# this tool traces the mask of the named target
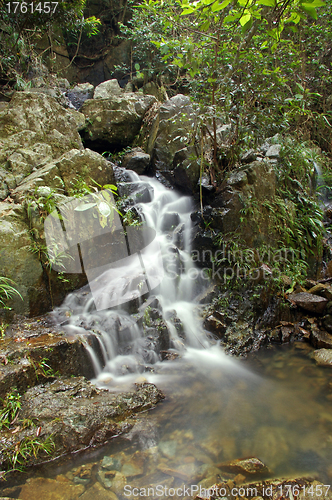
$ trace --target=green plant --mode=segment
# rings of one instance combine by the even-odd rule
[[[16,283],[12,280],[3,276],[0,276],[0,305],[2,305],[4,309],[10,309],[7,305],[6,307],[5,301],[10,299],[17,295],[23,300],[23,299],[20,293],[15,287]]]
[[[27,436],[17,443],[4,448],[2,452],[7,459],[9,463],[8,471],[24,471],[24,465],[28,459],[33,457],[36,458],[42,453],[50,455],[55,448],[55,444],[52,435],[50,435],[44,440],[38,437]]]
[[[16,418],[21,407],[21,395],[14,389],[9,393],[8,393],[4,399],[0,399],[2,403],[2,407],[0,410],[0,431],[5,427],[5,428],[9,429],[13,422]]]

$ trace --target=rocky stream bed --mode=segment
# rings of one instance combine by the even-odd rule
[[[289,142],[279,134],[266,139],[258,148],[245,152],[217,189],[206,171],[200,180],[199,147],[190,140],[197,124],[198,107],[181,93],[161,103],[154,95],[123,91],[114,79],[98,85],[82,84],[72,89],[61,80],[52,83],[53,90],[37,80],[29,91],[14,93],[10,102],[0,104],[0,275],[13,279],[19,292],[8,303],[13,309],[1,311],[0,368],[0,395],[4,406],[17,404],[15,412],[7,415],[0,434],[1,493],[4,498],[56,500],[117,500],[147,495],[145,489],[152,487],[151,498],[285,498],[296,499],[331,498],[332,421],[331,417],[332,315],[331,258],[329,231],[331,210],[325,206],[326,239],[324,251],[311,252],[308,279],[300,285],[284,271],[280,277],[283,287],[273,288],[271,259],[259,255],[256,248],[279,242],[281,230],[272,215],[271,200],[277,200],[293,215],[299,207],[281,196],[282,173],[287,161],[283,153]],[[87,192],[95,194],[90,184],[100,187],[116,184],[119,199],[115,219],[130,235],[130,227],[149,221],[170,263],[169,275],[176,274],[164,287],[142,290],[141,270],[133,272],[121,285],[126,290],[136,283],[125,313],[90,309],[91,290],[86,283],[96,258],[105,254],[105,240],[99,240],[98,252],[86,252],[85,269],[81,252],[74,272],[64,268],[58,273],[50,263],[44,231],[44,220],[59,207],[74,206]],[[225,281],[225,269],[236,271],[243,262],[218,260],[215,254],[240,239],[253,256],[249,267],[256,277],[241,272],[234,281]],[[313,189],[292,178],[287,196],[296,195],[311,213],[315,208],[308,194]],[[219,120],[216,135],[219,149],[226,151],[235,124]],[[129,146],[116,165],[104,158]],[[91,236],[92,226],[84,225],[77,242]],[[156,252],[150,252],[147,267],[154,269]],[[206,140],[204,156],[211,155],[212,141]],[[219,491],[201,491],[216,484]],[[108,225],[95,213],[103,229]],[[164,490],[161,496],[155,491],[158,485]],[[233,355],[247,357],[240,362]]]

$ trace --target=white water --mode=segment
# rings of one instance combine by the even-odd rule
[[[133,298],[138,306],[143,303],[142,294],[150,288],[150,295],[155,294],[158,301],[158,307],[167,326],[170,339],[170,347],[183,353],[189,348],[190,359],[196,358],[197,363],[218,358],[223,364],[227,358],[219,348],[204,354],[202,349],[209,349],[210,345],[203,329],[197,306],[194,300],[208,282],[199,275],[190,256],[191,213],[193,209],[192,200],[165,187],[155,179],[140,177],[132,171],[131,179],[137,186],[138,190],[148,185],[153,198],[149,203],[136,203],[136,208],[140,213],[145,225],[155,230],[155,240],[141,251],[140,262],[136,261],[137,269],[131,261],[130,266],[117,264],[97,278],[99,284],[98,297],[103,296],[107,303],[107,295],[123,289],[125,294],[130,288],[131,294],[127,296]],[[138,374],[154,366],[161,359],[155,350],[147,348],[142,329],[136,324],[137,316],[128,314],[123,306],[116,308],[95,311],[92,294],[88,289],[70,294],[60,308],[55,312],[55,316],[68,334],[81,336],[85,339],[91,333],[97,341],[86,343],[96,375],[96,382],[103,385],[111,384],[115,385],[121,381],[131,382],[136,379]],[[183,326],[184,336],[179,336],[171,319],[176,316]],[[234,369],[237,362],[229,360]],[[143,288],[142,283],[148,282],[148,286]],[[159,285],[153,288],[154,283]]]

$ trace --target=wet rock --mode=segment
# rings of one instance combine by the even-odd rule
[[[328,314],[323,317],[323,325],[326,330],[330,333],[332,333],[332,315],[330,314]]]
[[[21,392],[46,379],[42,372],[38,369],[40,361],[47,358],[47,364],[54,373],[58,372],[63,375],[84,375],[91,378],[94,374],[89,357],[86,350],[83,346],[82,342],[79,338],[68,339],[57,333],[51,328],[45,328],[45,322],[39,322],[41,323],[39,328],[44,330],[42,335],[38,335],[33,329],[33,325],[27,323],[27,328],[31,327],[30,335],[24,338],[23,325],[12,326],[12,331],[13,339],[7,341],[3,341],[1,346],[0,355],[5,357],[9,362],[5,365],[0,365],[0,397],[3,398],[14,386]],[[15,335],[17,330],[18,336]]]
[[[180,220],[179,214],[174,212],[167,212],[162,216],[161,225],[161,230],[164,231],[170,231],[175,228],[179,224]]]
[[[158,445],[158,447],[161,453],[166,457],[170,459],[175,457],[177,449],[177,442],[173,440],[168,440],[170,441],[160,441]]]
[[[118,500],[117,496],[114,492],[107,490],[101,486],[97,481],[93,486],[85,491],[81,497],[80,495],[80,500]],[[69,500],[73,500],[75,499],[71,499]]]
[[[331,366],[332,368],[332,349],[321,349],[314,351],[313,356],[318,365],[325,366]]]
[[[130,459],[126,461],[122,467],[121,472],[121,473],[127,477],[133,477],[142,475],[144,472],[144,465],[146,460],[146,456],[141,452],[138,451],[134,453],[134,454]]]
[[[135,391],[122,394],[111,393],[106,390],[98,390],[83,378],[68,378],[62,377],[50,383],[45,383],[28,390],[22,398],[20,416],[24,419],[36,420],[41,428],[41,441],[51,435],[55,445],[54,455],[58,455],[80,450],[93,445],[103,444],[112,437],[127,431],[133,426],[126,419],[132,414],[149,409],[155,406],[164,396],[154,385],[146,383],[136,384]],[[31,431],[27,428],[21,430],[8,440],[7,446],[11,446],[18,440],[22,440]],[[37,456],[26,460],[26,466],[36,463],[45,458]],[[140,457],[133,455],[131,466],[140,467]],[[1,461],[1,467],[6,465],[5,450],[2,450]]]
[[[314,324],[311,325],[310,341],[313,346],[319,348],[332,348],[332,335],[324,331],[321,330]]]
[[[61,480],[39,477],[28,479],[27,481],[22,487],[19,498],[22,500],[41,499],[46,500],[78,500],[79,497],[83,499],[82,494],[85,490],[84,485],[77,485],[73,484],[66,478],[62,477]]]
[[[112,79],[110,80],[104,81],[95,88],[93,98],[96,99],[106,99],[111,98],[115,95],[119,95],[123,93],[123,91],[119,85],[117,79]]]
[[[332,300],[332,288],[331,286],[320,283],[321,284],[317,284],[309,289],[308,292],[309,293],[318,295],[327,299],[330,301]]]
[[[224,334],[225,333],[227,329],[227,325],[222,321],[221,321],[214,316],[215,315],[210,315],[205,319],[203,324],[204,328],[214,334],[219,338],[223,338]]]
[[[122,464],[121,460],[112,456],[104,456],[104,457],[101,463],[101,467],[104,469],[111,471],[119,471],[121,470]]]
[[[270,472],[267,466],[260,460],[254,457],[250,458],[240,459],[231,460],[231,461],[223,463],[217,465],[217,467],[224,471],[238,474],[242,474],[247,477],[248,476],[266,474]]]
[[[319,314],[323,312],[328,302],[328,300],[323,297],[309,293],[305,292],[300,292],[300,293],[288,295],[288,299],[293,303],[308,311],[317,313]]]
[[[175,229],[173,233],[173,240],[178,249],[183,250],[184,248],[184,237],[185,225],[184,223],[180,223]]]
[[[136,173],[140,175],[144,174],[147,170],[149,166],[150,162],[150,155],[146,153],[140,148],[134,148],[128,153],[124,156],[121,165],[123,168],[135,171]]]

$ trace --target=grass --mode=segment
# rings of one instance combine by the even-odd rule
[[[2,402],[2,407],[0,411],[0,431],[4,428],[9,429],[12,424],[16,418],[21,407],[21,403],[20,401],[21,397],[17,390],[13,388],[12,392],[8,393],[4,399],[0,399]]]
[[[13,280],[10,279],[3,276],[0,276],[0,306],[2,306],[6,309],[10,309],[10,308],[6,306],[6,302],[5,301],[10,299],[17,295],[23,300],[23,299],[19,291],[15,288],[16,284]]]

